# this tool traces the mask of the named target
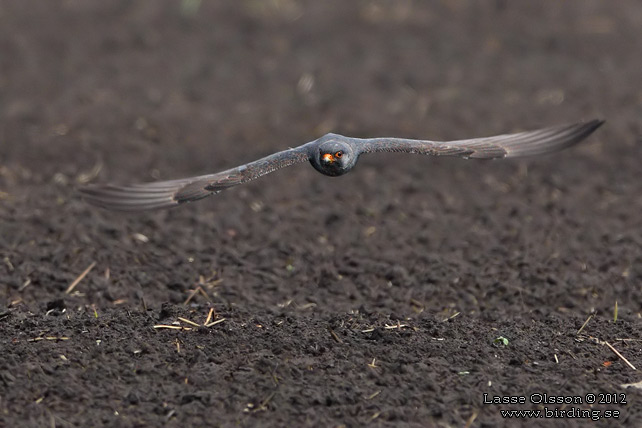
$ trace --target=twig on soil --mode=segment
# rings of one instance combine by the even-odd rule
[[[210,289],[220,284],[223,280],[223,278],[214,279],[216,275],[216,271],[212,271],[212,275],[206,279],[203,275],[199,275],[199,281],[196,285],[205,286]]]
[[[343,342],[339,336],[330,328],[328,328],[328,330],[330,334],[334,341],[341,344]]]
[[[153,328],[158,329],[167,329],[182,330],[189,331],[193,328],[180,326],[171,325],[154,325]]]
[[[94,260],[68,287],[65,292],[66,294],[70,294],[82,279],[96,266],[96,262]]]
[[[214,308],[210,308],[208,315],[204,323],[205,326],[211,321],[213,313],[214,313]]]
[[[290,299],[286,301],[287,302],[277,304],[278,307],[283,308],[290,306],[294,301],[293,299]]]
[[[198,292],[198,290],[200,287],[195,288],[197,289],[190,290],[190,293],[184,303],[184,305],[187,305]]]
[[[414,312],[418,314],[423,312],[425,309],[425,305],[419,301],[415,299],[410,299],[410,305]]]
[[[179,320],[183,322],[191,325],[195,327],[200,327],[200,325],[192,321],[182,317],[178,317],[178,321]]]
[[[102,162],[99,162],[94,165],[90,171],[83,173],[78,174],[76,177],[76,181],[80,184],[86,184],[90,182],[92,180],[97,177],[103,167]]]
[[[215,270],[212,274],[212,276],[206,279],[203,275],[200,275],[197,284],[193,284],[197,287],[193,290],[192,289],[190,294],[184,303],[186,306],[195,296],[198,293],[202,294],[209,302],[211,299],[203,287],[212,288],[216,286],[222,282],[223,278],[214,279],[216,274]]]
[[[451,320],[455,318],[460,315],[461,312],[457,312],[455,313],[449,317],[442,320],[444,322]]]
[[[20,292],[24,290],[25,288],[31,284],[31,280],[32,279],[28,278],[26,280],[18,290]]]
[[[167,421],[168,421],[173,417],[175,416],[177,410],[173,409],[169,411],[165,418],[166,420]]]
[[[221,318],[217,320],[204,325],[205,327],[209,327],[208,328],[223,322],[227,319],[225,318]]]
[[[478,411],[474,411],[469,418],[466,423],[465,428],[468,428],[472,426],[478,415]]]
[[[267,405],[277,393],[273,392],[267,397],[262,401],[260,407],[261,409],[265,409]]]
[[[61,336],[47,336],[43,337],[38,337],[31,339],[26,340],[29,342],[33,342],[45,340],[54,341],[62,341],[69,340],[69,337]]]
[[[409,327],[409,326],[405,324],[401,324],[399,320],[397,320],[397,324],[395,325],[384,325],[384,328],[387,329],[400,329],[404,327]]]
[[[365,398],[368,400],[370,400],[374,398],[379,395],[382,391],[380,390],[378,390],[376,391],[370,395]]]
[[[196,294],[200,292],[208,301],[211,301],[210,297],[200,285],[198,285],[193,291],[192,289],[190,294],[184,303],[184,305],[186,305],[194,298]]]
[[[206,299],[211,300],[211,299],[207,293],[202,286],[203,285],[199,285],[198,287],[199,291]]]
[[[411,328],[416,331],[417,329],[418,328],[414,327],[404,324],[401,324],[399,320],[397,320],[397,324],[384,324],[384,329],[388,330],[406,328]],[[369,333],[375,331],[376,327],[369,327],[369,328],[361,330],[359,331],[362,333]]]
[[[594,315],[595,314],[590,314],[589,316],[577,332],[576,335],[579,335],[583,330],[589,322]]]
[[[601,345],[605,345],[613,352],[628,366],[633,370],[637,370],[635,366],[634,366],[618,351],[608,342],[607,341],[603,341],[598,338],[592,337],[588,337],[591,339],[596,343]]]
[[[297,309],[300,310],[306,310],[318,306],[316,305],[318,304],[310,302],[312,303],[308,303],[298,306],[300,305],[297,305]]]
[[[628,365],[631,369],[636,370],[637,370],[635,366],[634,366],[618,351],[608,342],[604,341],[604,344],[610,348],[614,353]]]
[[[170,325],[165,324],[159,325],[154,325],[154,329],[167,329],[184,330],[189,331],[204,327],[208,328],[221,323],[227,319],[225,318],[221,318],[214,321],[211,321],[214,316],[219,316],[215,314],[214,308],[210,308],[209,312],[205,321],[202,325],[183,317],[177,317],[178,321]],[[181,323],[179,322],[186,323],[192,327],[185,327],[177,324]],[[179,353],[181,348],[176,348],[179,349]]]
[[[248,403],[245,409],[244,408],[244,412],[254,412],[263,411],[267,410],[267,405],[272,399],[276,394],[276,392],[272,392],[260,403],[256,406],[252,403]]]

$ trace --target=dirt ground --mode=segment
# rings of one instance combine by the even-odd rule
[[[589,418],[504,419],[500,410],[593,411],[601,426],[640,426],[642,390],[621,385],[642,381],[642,356],[642,4],[638,0],[541,2],[523,1],[227,1],[14,1],[0,2],[0,426],[244,426],[585,426]],[[217,171],[314,139],[330,131],[352,136],[397,136],[434,139],[469,138],[595,118],[606,118],[607,124],[584,143],[557,155],[521,161],[470,161],[403,155],[369,155],[345,177],[328,178],[301,164],[189,206],[167,211],[126,215],[98,210],[79,199],[75,190],[88,182],[121,182],[176,178]],[[581,399],[581,404],[545,403],[543,395]],[[525,403],[487,404],[495,396],[524,397]],[[68,294],[66,290],[86,269],[93,266]]]

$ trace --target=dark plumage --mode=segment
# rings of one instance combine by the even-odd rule
[[[363,139],[347,137],[335,134],[328,134],[318,139],[295,148],[288,149],[238,167],[213,174],[175,180],[121,186],[109,184],[88,186],[80,190],[86,200],[95,205],[112,210],[135,211],[170,207],[198,200],[226,189],[258,178],[276,170],[295,164],[309,161],[316,170],[328,176],[341,176],[353,168],[361,154],[377,152],[400,152],[438,156],[454,156],[483,159],[532,156],[557,151],[578,143],[598,128],[604,122],[597,119],[583,123],[557,126],[538,130],[490,137],[446,142],[392,138],[377,138]]]

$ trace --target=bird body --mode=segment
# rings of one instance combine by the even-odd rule
[[[79,190],[88,202],[107,209],[126,211],[136,211],[171,207],[201,199],[231,187],[251,181],[276,170],[307,161],[320,173],[333,177],[344,175],[355,166],[361,154],[379,152],[400,152],[436,156],[456,156],[466,158],[488,159],[532,156],[557,151],[578,143],[597,129],[604,121],[593,120],[588,122],[558,126],[532,131],[481,138],[445,142],[394,138],[370,138],[364,139],[347,137],[336,134],[327,134],[316,140],[288,150],[281,151],[241,166],[213,174],[175,180],[121,186],[112,184],[88,186]]]

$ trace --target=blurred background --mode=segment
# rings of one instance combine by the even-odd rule
[[[3,298],[6,304],[20,301],[33,304],[63,291],[94,260],[98,265],[71,299],[78,304],[137,305],[142,297],[153,304],[182,302],[196,284],[207,283],[214,300],[256,309],[291,304],[339,312],[364,306],[411,315],[426,308],[433,312],[505,313],[607,310],[619,299],[621,313],[633,316],[640,311],[641,179],[639,138],[642,91],[640,87],[642,7],[637,1],[608,2],[584,0],[542,3],[527,1],[293,1],[63,1],[0,1],[0,198]],[[399,155],[365,155],[351,174],[333,180],[301,164],[193,205],[166,212],[124,215],[91,208],[78,199],[74,189],[91,182],[122,182],[177,178],[225,169],[333,132],[359,137],[392,136],[431,139],[458,139],[530,129],[595,118],[607,119],[607,125],[582,145],[560,154],[527,161],[470,162]]]
[[[616,424],[637,426],[642,412],[634,390],[620,386],[640,381],[634,371],[599,341],[608,340],[639,368],[642,351],[639,334],[642,308],[642,79],[642,4],[639,0],[491,1],[441,0],[299,0],[176,1],[0,0],[0,426],[133,426],[366,426],[515,426],[499,414],[500,407],[483,404],[483,393],[505,395],[626,393],[628,403],[607,406],[623,412]],[[585,142],[558,154],[523,160],[471,161],[393,154],[364,155],[350,175],[329,179],[306,165],[294,166],[199,202],[173,210],[126,215],[101,210],[83,203],[75,190],[90,183],[151,181],[212,173],[336,132],[354,137],[393,136],[428,139],[459,139],[532,129],[596,118],[608,122]],[[583,419],[567,420],[565,426],[581,426]],[[218,324],[201,327],[207,315]]]

